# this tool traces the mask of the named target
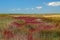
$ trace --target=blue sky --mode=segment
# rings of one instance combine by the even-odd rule
[[[0,0],[0,13],[28,13],[26,14],[31,13],[31,14],[34,13],[41,13],[39,14],[44,13],[60,13],[60,0]]]

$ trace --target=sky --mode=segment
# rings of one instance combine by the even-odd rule
[[[38,13],[36,14],[48,13],[48,14],[51,13],[60,13],[60,0],[0,0],[0,13],[20,13],[27,14]]]

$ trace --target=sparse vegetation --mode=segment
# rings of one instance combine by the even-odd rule
[[[18,15],[13,15],[11,14],[7,16],[7,14],[6,15],[0,15],[0,28],[1,30],[0,30],[0,34],[1,36],[0,36],[0,38],[2,38],[2,35],[5,36],[7,35],[8,36],[8,35],[13,35],[14,36],[13,34],[15,34],[18,35],[19,33],[20,35],[26,35],[27,37],[28,31],[35,35],[33,31],[36,31],[37,33],[36,35],[38,35],[37,37],[41,38],[42,40],[49,40],[49,39],[54,40],[57,39],[58,40],[60,39],[60,17],[57,17],[55,18],[55,17],[43,17],[43,15],[40,16],[39,15],[33,15],[33,16],[32,15],[19,15],[19,16]],[[34,19],[41,19],[42,21],[39,20],[38,22],[37,21],[35,21],[34,20],[32,21],[30,20],[31,18],[34,18]],[[28,17],[26,19],[15,19],[16,17],[18,18],[18,17],[21,17],[22,16],[22,18],[24,17]],[[4,33],[3,31],[7,30],[6,33],[8,33],[5,35],[5,34],[3,34],[1,35],[1,33]],[[49,28],[49,30],[47,30],[47,25],[52,27],[51,29]],[[28,19],[28,22],[25,21]],[[40,30],[43,29],[43,30]],[[27,29],[29,29],[27,30]],[[29,19],[30,18],[30,19]],[[50,24],[49,24],[50,23]],[[48,24],[49,24],[49,25]],[[33,33],[32,32],[33,32]],[[7,35],[8,34],[8,35]],[[3,38],[4,38],[4,37]]]

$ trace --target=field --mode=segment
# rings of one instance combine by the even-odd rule
[[[0,40],[60,40],[60,15],[54,14],[49,14],[51,15],[47,14],[0,14]]]

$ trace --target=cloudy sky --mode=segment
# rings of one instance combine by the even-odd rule
[[[60,0],[0,0],[0,13],[28,13],[26,14],[31,13],[60,13]]]

